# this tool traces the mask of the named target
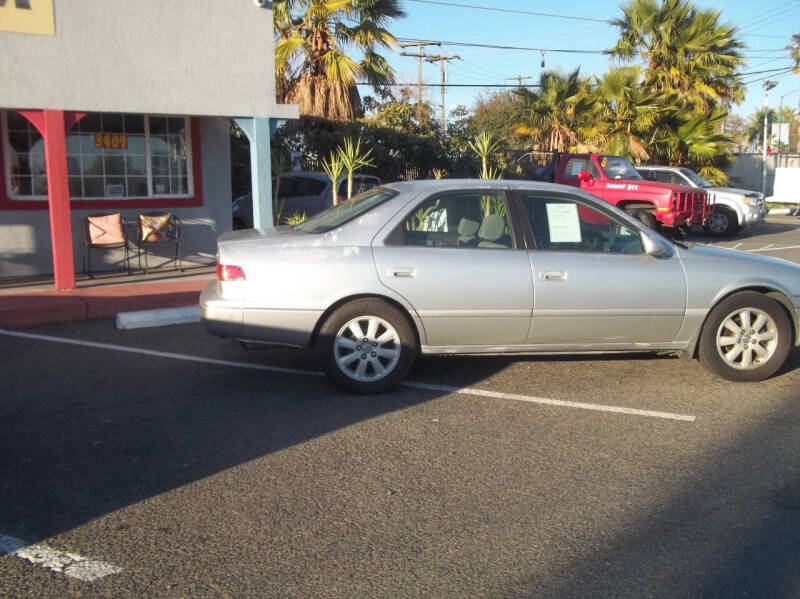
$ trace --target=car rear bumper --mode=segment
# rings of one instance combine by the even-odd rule
[[[223,298],[220,286],[217,282],[212,282],[204,288],[200,298],[200,311],[202,320],[209,333],[216,336],[265,343],[304,347],[309,345],[313,331],[322,314],[320,310],[294,310],[253,307],[243,304],[240,300],[232,301]]]

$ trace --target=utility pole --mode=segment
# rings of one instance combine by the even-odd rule
[[[522,88],[523,86],[523,80],[525,80],[531,78],[531,76],[522,75],[518,75],[516,76],[504,78],[507,80],[517,80],[518,82],[519,87]]]
[[[423,53],[423,47],[433,45],[438,46],[442,45],[437,41],[423,41],[420,40],[412,42],[403,42],[398,44],[401,48],[412,47],[416,46],[418,51],[417,54],[412,54],[404,52],[400,54],[401,56],[416,57],[418,58],[418,98],[417,115],[418,121],[421,121],[422,101],[422,59],[429,57]]]
[[[426,61],[431,62],[437,61],[440,63],[441,77],[441,124],[442,128],[441,130],[443,137],[445,134],[446,123],[445,114],[445,86],[446,80],[445,61],[460,59],[460,56],[456,55],[450,55],[446,56],[440,55],[431,55],[426,57]]]
[[[767,137],[768,119],[768,97],[769,91],[778,85],[778,83],[764,79],[762,85],[765,91],[764,104],[764,119],[762,145],[763,145],[762,168],[762,180],[761,191],[762,197],[766,198],[767,163],[767,147],[768,141]]]

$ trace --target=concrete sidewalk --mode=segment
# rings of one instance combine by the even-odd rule
[[[51,281],[23,280],[0,283],[0,327],[10,328],[49,323],[80,321],[113,317],[120,312],[197,305],[201,291],[206,284],[215,278],[215,267],[188,268],[185,273],[169,272],[152,272],[148,275],[100,275],[94,279],[77,280],[77,288],[66,291],[55,291]]]

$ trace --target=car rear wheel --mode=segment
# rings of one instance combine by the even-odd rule
[[[405,315],[398,309],[381,300],[367,298],[352,301],[340,307],[329,316],[321,327],[316,344],[317,356],[320,365],[332,381],[340,387],[353,393],[364,394],[385,392],[395,386],[407,376],[416,357],[416,343],[411,325]]]
[[[734,211],[727,207],[720,206],[715,208],[709,217],[704,228],[709,235],[716,237],[726,237],[734,234],[739,230],[738,219]]]
[[[701,363],[711,371],[728,380],[749,382],[760,381],[774,374],[786,360],[791,344],[792,328],[788,317],[778,302],[762,294],[754,292],[740,292],[729,297],[712,310],[707,319],[701,334],[698,352]]]

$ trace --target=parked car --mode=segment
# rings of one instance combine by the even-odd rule
[[[418,354],[499,354],[615,352],[664,352],[695,356],[714,373],[734,381],[757,381],[773,375],[784,362],[792,345],[800,345],[800,265],[770,257],[721,248],[670,241],[626,213],[573,187],[526,181],[429,180],[382,185],[345,201],[294,227],[226,232],[218,240],[217,279],[203,290],[199,305],[207,330],[220,337],[314,348],[322,368],[335,383],[355,393],[382,392],[404,379]]]
[[[757,192],[735,188],[714,186],[690,169],[683,167],[676,167],[643,165],[635,168],[646,180],[673,184],[688,185],[692,187],[706,190],[712,198],[713,212],[704,226],[707,233],[716,237],[725,237],[733,235],[744,227],[759,222],[764,219],[768,211],[765,206],[763,194]]]
[[[330,178],[323,173],[305,172],[297,172],[280,175],[280,186],[277,200],[279,207],[282,203],[280,214],[283,218],[294,213],[304,214],[309,217],[333,205]],[[248,193],[235,199],[233,203],[233,229],[253,228],[253,217],[252,194]],[[353,195],[366,191],[382,182],[379,178],[371,175],[355,174],[353,178]],[[337,186],[337,196],[339,201],[347,198],[347,177],[340,177]],[[273,179],[273,190],[276,189],[276,179]]]
[[[684,236],[693,224],[704,224],[711,213],[711,208],[705,191],[699,191],[683,184],[677,184],[645,181],[630,162],[624,157],[589,153],[561,153],[555,152],[549,166],[540,173],[543,180],[577,187],[633,215],[649,227],[655,229],[665,228],[670,234]]]

